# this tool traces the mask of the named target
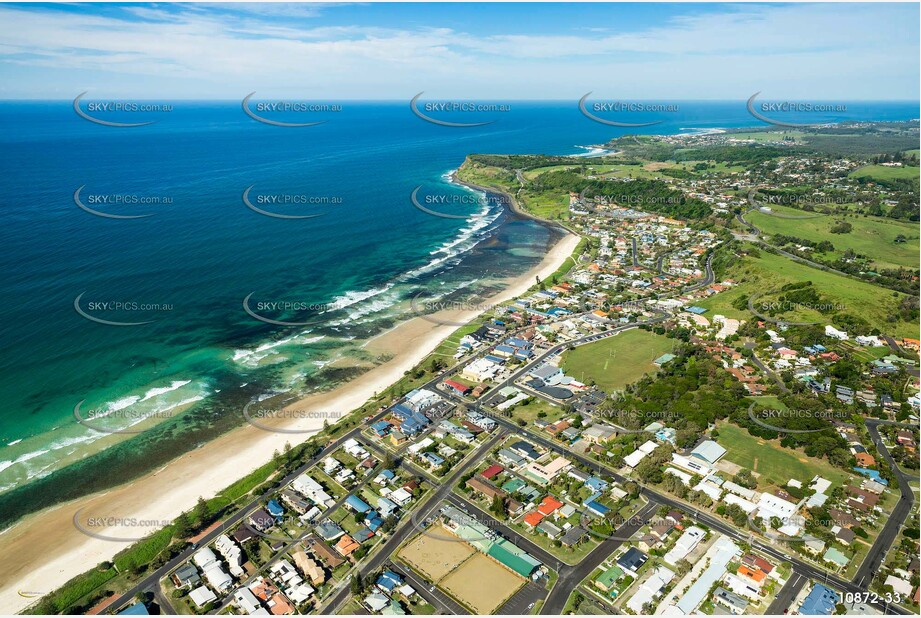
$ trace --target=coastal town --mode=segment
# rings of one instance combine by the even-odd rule
[[[859,182],[853,172],[875,165],[864,156],[782,154],[796,136],[714,134],[635,140],[644,152],[666,145],[684,149],[771,148],[772,176],[754,173],[765,162],[729,164],[713,160],[663,165],[618,162],[630,152],[601,159],[537,162],[516,170],[517,207],[528,212],[528,193],[546,173],[585,183],[561,192],[554,211],[536,214],[582,238],[566,266],[516,299],[488,309],[443,344],[419,379],[372,412],[306,451],[278,454],[285,476],[251,493],[244,506],[210,521],[133,587],[101,598],[90,613],[267,614],[699,614],[914,614],[919,609],[918,508],[919,377],[916,296],[912,315],[891,262],[894,258],[817,247],[818,241],[764,231],[779,217],[842,217],[816,213],[828,196],[855,189],[846,202],[898,208],[901,194],[885,183]],[[895,301],[883,318],[833,294],[842,281],[862,292],[885,289]],[[756,263],[782,259],[815,275],[794,281],[758,278]],[[467,161],[458,178],[481,187],[493,161]],[[794,211],[789,194],[769,191],[767,179],[810,196],[810,209]],[[706,206],[708,219],[681,218],[670,205]],[[626,194],[645,178],[665,194]],[[907,265],[901,268],[916,290],[919,275]],[[516,186],[492,187],[510,198]],[[809,183],[835,189],[805,191]]]

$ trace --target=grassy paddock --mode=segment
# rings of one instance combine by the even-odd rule
[[[733,307],[733,302],[739,298],[755,295],[759,296],[768,291],[778,289],[784,284],[811,281],[817,290],[828,302],[844,307],[843,312],[863,319],[884,333],[899,337],[917,337],[917,325],[906,321],[888,322],[887,317],[894,313],[900,301],[905,295],[886,290],[867,282],[816,269],[762,249],[758,258],[748,257],[735,260],[724,276],[739,283],[733,289],[695,303],[710,310],[711,314],[722,314],[733,318],[752,319],[752,315],[746,310],[738,310]],[[799,309],[775,317],[795,321],[814,321],[826,324],[833,322],[830,318],[810,309]],[[764,301],[773,299],[768,296],[763,296]]]
[[[845,220],[853,226],[852,232],[845,234],[832,234],[830,230],[840,218],[826,216],[804,219],[786,219],[755,211],[746,216],[752,224],[770,235],[784,234],[816,242],[829,241],[836,247],[830,257],[839,257],[848,249],[867,256],[876,262],[878,268],[917,267],[919,260],[919,234],[917,225],[878,217],[859,217],[849,216]],[[801,216],[808,213],[793,208],[771,205],[772,210],[779,214]],[[895,239],[901,234],[908,241],[896,244]]]
[[[725,459],[749,469],[760,475],[758,482],[761,489],[769,485],[785,486],[788,480],[793,478],[807,483],[817,474],[839,485],[849,478],[846,473],[821,460],[807,456],[802,452],[781,447],[779,440],[769,441],[750,435],[747,430],[727,422],[718,423],[719,436],[717,442],[727,450]]]
[[[910,167],[906,166],[898,167],[891,167],[880,165],[867,165],[851,172],[850,176],[859,178],[866,177],[882,180],[905,179],[913,179],[917,180],[919,177],[919,167]]]

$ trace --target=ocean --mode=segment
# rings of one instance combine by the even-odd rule
[[[2,365],[0,379],[0,502],[26,511],[129,479],[241,423],[244,403],[269,398],[291,399],[339,383],[382,361],[361,348],[363,342],[415,314],[414,298],[446,299],[459,290],[486,292],[535,265],[558,235],[550,226],[511,214],[496,195],[485,199],[451,183],[448,175],[471,153],[589,155],[601,152],[593,146],[627,133],[665,134],[765,124],[748,114],[744,102],[684,102],[658,126],[624,129],[594,122],[580,113],[575,102],[510,102],[508,111],[457,115],[495,122],[477,127],[451,127],[428,123],[412,113],[407,102],[344,102],[318,126],[292,128],[262,124],[244,114],[239,102],[172,102],[171,112],[110,116],[121,121],[156,118],[156,124],[126,128],[99,125],[77,116],[70,101],[0,102],[3,202],[0,219]],[[835,120],[906,120],[917,116],[917,103],[853,103]],[[435,217],[416,208],[409,197],[418,186],[421,193],[462,218]]]

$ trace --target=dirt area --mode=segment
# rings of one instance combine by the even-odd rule
[[[724,459],[718,462],[715,467],[720,471],[724,472],[730,476],[733,476],[742,470],[742,466],[740,466],[730,461]]]
[[[475,549],[455,536],[446,528],[440,526],[419,535],[399,552],[399,556],[428,577],[431,581],[436,583],[462,563],[470,556],[476,553]]]
[[[490,614],[518,591],[525,582],[523,578],[484,554],[476,553],[441,582],[440,586],[479,614]]]

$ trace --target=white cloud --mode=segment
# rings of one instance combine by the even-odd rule
[[[422,90],[438,90],[439,95],[502,98],[573,98],[591,89],[603,96],[685,99],[692,98],[744,98],[758,89],[781,97],[870,98],[915,98],[918,91],[918,35],[915,26],[918,6],[904,5],[733,5],[719,11],[685,15],[627,33],[615,21],[553,34],[482,34],[458,31],[433,22],[426,27],[372,27],[347,24],[345,15],[316,5],[198,5],[130,5],[121,14],[114,10],[92,12],[0,5],[0,75],[5,83],[0,94],[11,98],[44,96],[77,88],[88,81],[111,95],[204,98],[234,98],[255,89],[282,88],[295,93],[300,85],[323,90],[322,98],[404,98]],[[47,85],[47,70],[55,73],[54,87]],[[72,84],[58,74],[69,70]]]

